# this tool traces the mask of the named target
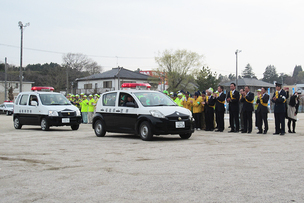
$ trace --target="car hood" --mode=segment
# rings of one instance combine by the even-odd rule
[[[153,107],[145,107],[145,111],[146,109],[147,113],[150,113],[150,110],[157,110],[159,111],[166,116],[169,116],[175,114],[178,116],[180,113],[180,115],[184,114],[189,116],[193,116],[192,115],[191,111],[190,111],[187,109],[183,107],[175,106],[157,106]]]

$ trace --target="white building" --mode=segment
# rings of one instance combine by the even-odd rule
[[[5,82],[4,80],[0,80],[0,103],[2,103],[7,99],[8,99],[8,90],[12,87],[13,89],[13,93],[15,99],[18,94],[19,94],[20,86],[20,81],[7,81],[7,97],[6,99],[5,96]],[[23,81],[22,84],[22,91],[31,91],[32,85],[35,82],[31,82]]]
[[[96,74],[82,78],[76,79],[77,83],[76,95],[77,94],[83,93],[88,94],[92,94],[99,93],[99,94],[107,91],[116,90],[120,89],[122,83],[147,83],[148,81],[149,76],[120,67],[122,68],[120,68],[112,68],[111,70],[101,73]]]

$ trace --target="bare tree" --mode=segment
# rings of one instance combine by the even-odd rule
[[[97,64],[98,63],[89,58],[85,55],[80,53],[68,53],[63,56],[63,60],[64,64],[63,65],[69,64],[69,68],[74,69],[78,71],[87,71],[91,74],[95,74],[100,72],[102,71],[102,67]]]

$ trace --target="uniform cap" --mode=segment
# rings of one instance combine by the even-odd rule
[[[78,93],[77,95],[76,93],[76,97],[79,97]]]
[[[87,96],[86,95],[82,96],[86,98]]]
[[[93,97],[94,96],[90,94],[89,97]]]
[[[181,92],[176,95],[178,96],[183,96],[183,94]]]
[[[261,89],[258,89],[257,92],[261,92]]]
[[[82,95],[84,95],[84,93],[79,94]]]

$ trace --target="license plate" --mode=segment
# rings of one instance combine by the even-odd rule
[[[62,118],[62,123],[70,123],[70,118]]]
[[[185,122],[183,121],[178,121],[180,122],[175,122],[176,129],[177,128],[185,128]]]

